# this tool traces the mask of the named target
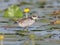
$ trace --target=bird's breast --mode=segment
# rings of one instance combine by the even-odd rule
[[[27,20],[29,21],[25,21],[18,23],[19,26],[24,27],[32,25],[35,21],[33,20]]]

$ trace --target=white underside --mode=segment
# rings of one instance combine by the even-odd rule
[[[18,25],[22,27],[26,27],[31,25],[36,21],[32,20],[27,20],[22,23],[18,23]]]

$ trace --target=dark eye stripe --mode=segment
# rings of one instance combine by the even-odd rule
[[[35,17],[37,16],[32,16]]]

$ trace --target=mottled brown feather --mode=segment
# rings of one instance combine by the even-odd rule
[[[26,20],[30,20],[28,19],[34,20],[30,17],[26,18],[23,18],[18,20],[18,22],[22,22],[21,23],[25,21]]]

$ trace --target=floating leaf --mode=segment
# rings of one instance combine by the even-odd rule
[[[56,24],[60,24],[60,20],[57,20],[53,23]]]
[[[23,14],[21,10],[18,6],[14,5],[11,5],[4,13],[4,17],[7,18],[15,18],[13,17],[18,18],[22,18],[23,16]]]

